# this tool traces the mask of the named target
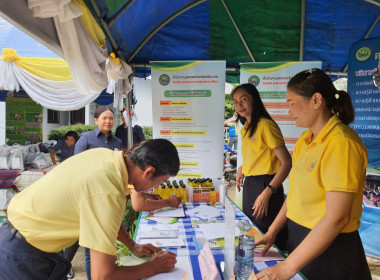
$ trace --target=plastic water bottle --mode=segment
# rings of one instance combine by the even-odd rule
[[[235,271],[236,269],[236,280],[248,280],[251,273],[253,269],[254,253],[254,237],[247,234],[250,230],[250,225],[246,222],[243,227],[243,231],[239,237],[238,249],[236,250],[236,254],[235,258],[236,264]]]

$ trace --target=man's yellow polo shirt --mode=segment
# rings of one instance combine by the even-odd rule
[[[367,152],[363,143],[357,134],[351,128],[344,124],[334,114],[313,141],[311,141],[312,134],[310,130],[305,131],[298,140],[295,147],[293,155],[293,164],[289,179],[290,181],[289,192],[287,200],[287,217],[297,223],[307,228],[311,229],[326,215],[326,203],[325,198],[326,192],[333,191],[338,191],[355,193],[349,224],[345,226],[342,232],[352,232],[358,229],[360,225],[360,219],[362,212],[362,198],[366,175],[366,168],[368,161]]]
[[[80,245],[92,249],[108,254],[114,255],[116,251],[116,241],[126,203],[126,197],[129,193],[127,169],[121,151],[116,152],[105,148],[95,148],[71,157],[56,167],[42,178],[18,194],[12,199],[8,208],[8,217],[13,226],[23,235],[30,244],[45,252],[58,252],[70,246],[78,240]]]
[[[261,118],[259,121],[255,132],[251,138],[246,134],[248,127],[248,123],[247,121],[241,130],[243,163],[242,166],[242,173],[246,176],[253,176],[269,174],[270,175],[276,173],[280,167],[280,163],[273,149],[277,147],[285,145],[281,131],[275,122],[269,119]]]

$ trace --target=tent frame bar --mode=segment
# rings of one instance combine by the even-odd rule
[[[108,23],[108,26],[109,28],[113,26],[117,19],[133,4],[136,0],[130,0],[121,7],[110,19]]]
[[[346,72],[331,72],[325,71],[325,73],[331,76],[346,76],[349,74]],[[138,68],[151,68],[151,65],[149,64],[133,64],[133,63],[129,65],[134,68],[140,67]],[[237,72],[240,71],[240,67],[228,67],[227,66],[226,71],[233,71]]]
[[[171,15],[162,22],[156,27],[152,30],[152,32],[147,35],[133,51],[130,55],[127,60],[127,63],[130,63],[132,60],[145,44],[163,27],[170,22],[180,15],[194,7],[208,0],[197,0],[180,10]]]
[[[376,1],[372,0],[363,0],[365,1],[380,7],[380,3]]]
[[[306,7],[305,0],[302,0],[301,7],[301,23],[300,40],[300,55],[299,60],[302,61],[303,61],[304,57],[304,37],[305,27],[305,23],[306,11],[305,13]]]
[[[111,45],[114,51],[117,53],[118,57],[125,61],[125,59],[118,46],[110,31],[106,22],[102,17],[102,14],[95,0],[89,0],[89,2],[91,5],[96,14],[97,18],[97,19],[103,28],[104,31],[107,38],[108,38]]]
[[[250,57],[253,62],[256,62],[251,52],[249,47],[246,42],[241,32],[228,8],[224,0],[221,0],[222,3],[225,9],[233,24],[238,34],[248,53]]]

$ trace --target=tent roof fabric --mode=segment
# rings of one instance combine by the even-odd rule
[[[269,0],[216,0],[200,1],[178,0],[162,0],[158,2],[153,0],[128,1],[122,0],[115,1],[93,0],[99,6],[103,13],[103,20],[108,23],[126,5],[131,5],[117,19],[111,30],[112,35],[119,40],[120,51],[129,62],[139,64],[147,64],[151,61],[180,60],[227,60],[227,66],[235,66],[242,62],[248,62],[252,60],[227,12],[229,11],[256,62],[269,61],[296,61],[300,59],[300,50],[302,1]],[[355,42],[364,38],[379,15],[380,8],[368,2],[360,0],[305,0],[305,22],[303,60],[323,61],[323,70],[337,72],[344,71],[350,46]],[[380,37],[380,25],[376,25],[369,37]],[[194,6],[186,11],[190,4]],[[167,20],[166,25],[159,26]]]
[[[258,62],[283,61],[299,61],[302,52],[304,61],[322,61],[324,71],[341,72],[346,70],[348,52],[353,43],[364,38],[369,34],[369,38],[380,36],[380,24],[373,25],[380,14],[380,6],[361,0],[238,0],[83,0],[95,16],[98,9],[98,24],[108,29],[115,43],[108,40],[109,50],[119,54],[129,63],[137,65],[145,65],[153,61],[193,60],[227,60],[227,67],[236,67],[242,62],[249,62],[253,59]],[[18,25],[23,31],[27,30],[32,35],[57,53],[59,53],[56,36],[49,21],[44,19],[31,20],[31,13],[27,8],[27,0],[15,0],[15,4],[10,9],[5,1],[0,1],[0,15]],[[136,76],[149,76],[150,68],[136,68]],[[301,32],[303,4],[305,8],[304,33]],[[303,50],[299,42],[304,34]],[[234,81],[233,75],[228,77]]]

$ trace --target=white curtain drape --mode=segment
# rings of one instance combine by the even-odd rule
[[[100,93],[96,95],[83,95],[76,89],[74,81],[53,81],[41,78],[32,74],[29,72],[21,68],[14,62],[10,62],[0,59],[0,89],[3,89],[7,91],[19,91],[20,87],[19,84],[24,89],[33,100],[45,107],[56,110],[61,111],[77,110],[92,102],[98,97]]]
[[[123,99],[132,89],[129,79],[132,69],[128,64],[117,59],[113,56],[109,60],[106,47],[100,46],[99,34],[92,29],[90,34],[83,21],[87,22],[89,13],[88,9],[83,7],[83,3],[75,0],[28,0],[28,6],[32,11],[34,16],[43,18],[53,17],[55,26],[66,61],[71,73],[72,81],[63,82],[47,80],[30,73],[23,68],[18,67],[13,61],[0,59],[0,89],[11,91],[19,91],[19,83],[30,97],[40,104],[50,109],[59,110],[73,110],[81,108],[96,99],[105,88],[108,93],[114,93],[114,108],[123,109]],[[83,12],[86,16],[81,17]]]
[[[28,7],[32,10],[35,17],[53,17],[64,55],[65,59],[68,64],[76,86],[81,94],[88,95],[98,94],[106,88],[108,93],[115,93],[115,98],[114,107],[119,108],[120,99],[122,101],[123,95],[131,91],[132,87],[128,78],[132,71],[131,67],[123,61],[119,66],[110,61],[106,69],[106,62],[108,55],[106,46],[100,47],[94,40],[79,17],[82,15],[81,9],[70,0],[28,0]]]

